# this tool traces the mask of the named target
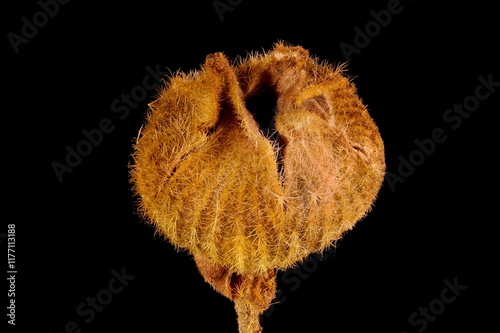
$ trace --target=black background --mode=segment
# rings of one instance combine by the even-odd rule
[[[155,99],[153,90],[123,121],[111,110],[110,103],[143,82],[147,67],[186,71],[198,69],[207,54],[222,51],[231,57],[270,48],[278,39],[304,47],[319,58],[335,63],[347,60],[339,46],[342,42],[354,45],[355,27],[364,28],[373,18],[369,11],[386,9],[389,1],[345,2],[309,1],[305,2],[244,0],[220,19],[211,1],[195,2],[110,1],[106,2],[70,1],[15,54],[6,36],[10,32],[20,34],[23,15],[30,19],[40,8],[36,1],[25,1],[4,11],[4,65],[8,73],[4,87],[4,163],[7,188],[4,210],[4,223],[15,223],[17,232],[16,331],[63,332],[66,324],[73,320],[83,332],[237,332],[236,319],[231,302],[215,292],[202,279],[189,255],[177,252],[137,216],[127,175],[133,141],[144,119],[147,103]],[[500,87],[454,131],[442,118],[446,110],[475,92],[479,75],[500,81],[498,42],[498,17],[495,6],[472,2],[455,2],[437,5],[429,1],[401,1],[402,11],[351,59],[347,69],[380,129],[385,144],[388,171],[398,174],[399,156],[406,158],[417,148],[413,140],[429,138],[434,128],[442,128],[448,137],[393,191],[386,181],[372,212],[341,240],[326,260],[309,262],[308,268],[278,276],[278,287],[285,297],[263,321],[264,332],[416,332],[423,325],[411,326],[408,320],[412,314],[441,296],[445,279],[468,286],[423,332],[487,331],[498,326],[495,315],[498,311],[496,237],[498,185],[496,138]],[[103,117],[111,119],[115,127],[88,156],[59,182],[51,166],[54,161],[64,162],[67,145],[74,147],[83,139],[82,130],[96,128]],[[77,306],[107,287],[114,269],[135,277],[89,324],[76,311]]]

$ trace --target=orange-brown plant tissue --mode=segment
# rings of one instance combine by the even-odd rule
[[[276,293],[275,271],[287,269],[312,253],[324,250],[338,239],[369,211],[382,184],[385,168],[383,143],[377,127],[360,99],[352,82],[342,74],[342,67],[320,62],[301,46],[292,46],[279,42],[267,53],[251,55],[232,64],[223,53],[208,54],[200,71],[174,75],[152,103],[145,124],[141,130],[134,148],[134,164],[131,169],[131,180],[139,201],[139,209],[147,220],[177,248],[187,250],[193,257],[201,274],[217,291],[234,301],[241,333],[260,332],[259,315],[268,308]],[[262,117],[272,118],[273,130],[265,131],[256,120]],[[272,106],[253,102],[270,97]]]

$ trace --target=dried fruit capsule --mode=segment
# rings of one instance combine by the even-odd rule
[[[241,332],[261,332],[258,317],[269,305],[275,295],[275,271],[286,269],[314,252],[324,250],[368,212],[380,188],[385,170],[383,143],[377,128],[357,94],[354,86],[342,73],[341,68],[319,63],[303,48],[278,43],[270,53],[250,56],[236,64],[231,64],[222,53],[208,55],[201,70],[172,77],[155,102],[150,104],[151,111],[136,143],[131,177],[143,214],[175,246],[188,250],[193,256],[202,275],[217,290],[235,302]],[[277,111],[273,121],[274,130],[269,133],[261,129],[256,119],[274,114],[273,108],[250,110],[250,104],[260,96],[271,96]]]

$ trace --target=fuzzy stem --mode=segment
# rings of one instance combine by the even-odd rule
[[[259,322],[260,311],[244,299],[235,300],[235,309],[237,314],[238,320],[239,333],[262,333],[262,328]]]

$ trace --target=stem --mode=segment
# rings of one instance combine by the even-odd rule
[[[262,333],[262,327],[260,326],[259,319],[261,312],[245,299],[238,299],[234,301],[235,305],[235,309],[237,314],[238,320],[239,333]]]

